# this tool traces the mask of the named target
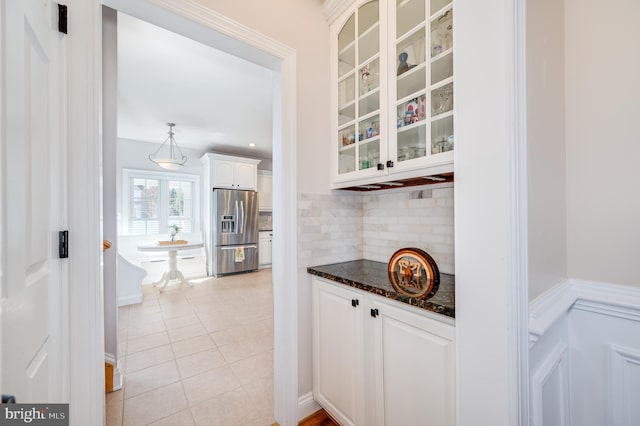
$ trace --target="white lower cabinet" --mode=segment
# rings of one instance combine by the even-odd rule
[[[259,266],[262,267],[270,266],[272,262],[272,245],[273,231],[260,231],[258,243],[259,243]]]
[[[415,308],[369,293],[314,277],[313,282],[313,361],[314,399],[343,425],[373,425],[402,426],[421,425],[446,426],[455,425],[455,382],[454,363],[455,357],[453,320],[447,317],[436,319],[439,315],[420,312]]]

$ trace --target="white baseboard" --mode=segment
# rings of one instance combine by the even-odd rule
[[[315,401],[313,397],[313,393],[309,391],[309,393],[299,396],[298,401],[298,411],[297,409],[298,416],[298,420],[301,420],[317,411],[321,409],[321,408]]]
[[[120,360],[116,362],[115,357],[111,354],[105,352],[105,362],[106,362],[114,366],[113,373],[113,391],[116,391],[122,389],[123,383],[123,375],[122,373]]]
[[[129,305],[142,303],[143,298],[142,295],[135,295],[137,296],[133,296],[118,298],[118,306],[120,307]]]

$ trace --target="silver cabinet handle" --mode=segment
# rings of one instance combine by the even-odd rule
[[[222,250],[234,250],[238,248],[257,248],[257,246],[255,245],[244,245],[242,246],[230,246],[218,247]]]

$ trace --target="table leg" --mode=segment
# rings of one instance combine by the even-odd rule
[[[168,272],[165,272],[162,277],[159,281],[153,284],[155,286],[162,284],[163,285],[159,286],[159,291],[162,292],[167,286],[170,280]]]

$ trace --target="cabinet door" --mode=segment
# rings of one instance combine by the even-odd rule
[[[364,337],[363,333],[364,317],[364,304],[358,293],[313,279],[313,379],[314,397],[341,425],[363,425],[364,407]]]
[[[374,369],[376,402],[375,400],[376,425],[385,425],[422,426],[426,425],[443,426],[455,425],[454,363],[455,357],[453,338],[454,334],[453,326],[435,321],[395,307],[383,302],[376,301],[372,304],[378,315],[372,319],[374,338]]]
[[[390,173],[411,169],[451,162],[453,158],[453,55],[453,13],[451,0],[393,0],[390,10],[390,16],[396,16],[389,24],[390,30],[390,37],[395,47],[389,70],[392,79],[390,83],[391,109],[390,114],[395,117],[395,131],[389,137],[389,157],[396,163]]]
[[[336,24],[332,32],[333,66],[332,74],[335,78],[334,95],[334,104],[337,111],[334,116],[336,157],[335,178],[336,182],[387,174],[384,169],[378,170],[378,164],[383,164],[386,159],[386,151],[387,127],[385,123],[386,112],[382,107],[386,93],[386,72],[382,67],[386,62],[386,43],[382,43],[386,21],[379,18],[384,15],[386,1],[374,0],[360,3],[340,24]]]
[[[211,171],[212,187],[221,188],[235,188],[234,181],[234,174],[235,162],[225,160],[215,159],[213,161],[213,170]]]
[[[239,162],[235,164],[234,175],[234,181],[236,188],[240,189],[251,190],[256,190],[257,184],[257,166],[253,164]]]
[[[260,174],[258,177],[258,185],[259,207],[260,210],[272,210],[272,176],[268,175],[264,175]]]
[[[259,265],[268,265],[272,263],[272,237],[268,237],[262,238],[262,236],[259,240]]]

